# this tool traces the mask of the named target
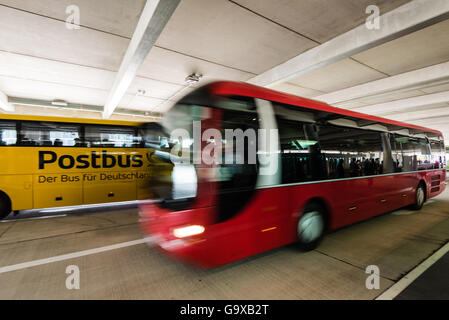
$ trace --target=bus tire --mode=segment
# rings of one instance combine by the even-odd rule
[[[5,194],[1,192],[0,193],[0,220],[1,220],[7,217],[11,212],[11,202],[8,196]]]
[[[305,251],[309,251],[317,248],[323,238],[325,230],[325,209],[318,203],[312,202],[306,205],[300,218],[297,225],[297,230],[298,244],[299,248]]]
[[[420,210],[423,206],[426,201],[426,192],[425,185],[421,182],[418,186],[415,193],[415,204],[412,205],[412,209],[415,210]]]

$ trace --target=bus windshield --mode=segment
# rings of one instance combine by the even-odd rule
[[[171,160],[173,164],[172,175],[171,174],[172,182],[171,199],[178,200],[195,198],[197,191],[197,173],[192,161],[193,147],[193,125],[194,121],[200,121],[204,108],[199,106],[192,105],[178,104],[169,111],[164,118],[162,124],[163,128],[169,135],[161,141],[163,147],[169,149]]]
[[[177,210],[187,209],[196,198],[201,178],[216,185],[216,203],[219,208],[218,221],[225,221],[245,205],[254,191],[257,179],[257,161],[256,157],[258,120],[257,112],[250,101],[242,101],[234,99],[222,99],[216,108],[180,103],[171,108],[165,115],[162,125],[165,136],[158,137],[159,147],[154,156],[163,158],[172,165],[171,182],[168,189],[168,184],[161,181],[157,181],[158,187],[164,185],[165,189],[161,193],[162,205],[171,208],[176,205]],[[164,177],[163,170],[155,170],[155,180],[159,180],[156,176]],[[213,113],[220,118],[220,122],[210,121]]]
[[[200,120],[204,107],[184,104],[177,104],[170,109],[165,115],[161,124],[161,128],[158,131],[151,127],[145,139],[147,144],[150,143],[150,147],[154,149],[154,156],[161,161],[154,166],[153,185],[159,199],[161,199],[163,204],[170,207],[176,206],[178,210],[189,206],[192,201],[196,196],[197,192],[198,180],[196,170],[192,160],[193,148],[193,123]],[[171,173],[166,175],[167,170]]]

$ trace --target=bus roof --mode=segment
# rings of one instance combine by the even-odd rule
[[[95,119],[83,118],[72,118],[62,117],[40,116],[25,115],[7,114],[0,114],[0,120],[14,120],[31,121],[54,122],[74,123],[87,124],[119,125],[124,126],[137,126],[143,123],[141,122],[126,121],[116,120]]]
[[[397,131],[404,128],[409,129],[410,133],[415,134],[424,133],[431,137],[443,136],[440,131],[432,129],[384,118],[335,107],[331,106],[324,102],[301,97],[269,89],[241,82],[223,81],[218,81],[210,84],[206,86],[211,94],[230,96],[234,95],[251,97],[263,99],[310,109],[321,111],[319,120],[331,120],[342,119],[355,120],[360,127],[377,124],[385,125],[389,131]]]

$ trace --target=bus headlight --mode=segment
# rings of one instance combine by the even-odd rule
[[[205,231],[205,228],[203,226],[199,225],[193,225],[189,226],[176,228],[173,230],[173,235],[177,238],[184,238],[196,235],[201,234]]]

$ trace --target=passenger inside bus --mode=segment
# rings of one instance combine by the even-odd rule
[[[63,146],[63,142],[59,139],[55,139],[53,143],[53,146],[58,147],[59,147]]]

